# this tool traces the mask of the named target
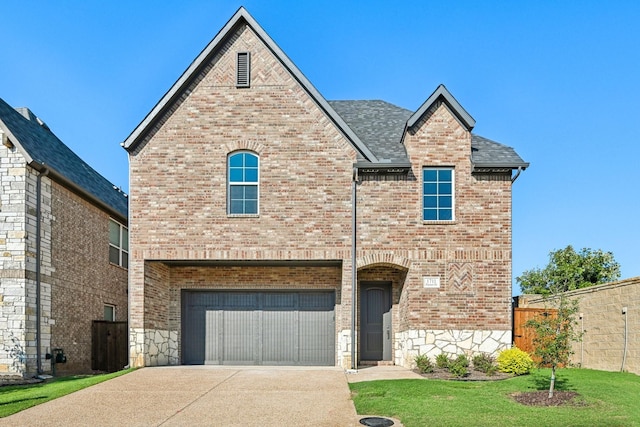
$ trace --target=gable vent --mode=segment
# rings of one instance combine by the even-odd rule
[[[237,52],[237,78],[236,87],[250,87],[250,52]]]

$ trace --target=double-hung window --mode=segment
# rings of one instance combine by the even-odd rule
[[[433,167],[423,168],[423,221],[454,221],[454,168]]]
[[[259,177],[259,160],[258,156],[250,152],[237,152],[229,156],[228,161],[228,213],[232,215],[258,215]]]
[[[129,249],[128,230],[125,226],[111,219],[109,220],[109,261],[113,264],[120,266],[124,268],[128,268]]]

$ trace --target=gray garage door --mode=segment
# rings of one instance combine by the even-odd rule
[[[184,364],[233,364],[266,365],[335,365],[335,327],[334,314],[335,292],[276,292],[254,291],[250,292],[182,291],[182,358]]]

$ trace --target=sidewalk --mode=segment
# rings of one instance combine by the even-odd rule
[[[351,383],[367,381],[380,380],[409,379],[423,379],[422,376],[406,368],[398,366],[367,366],[358,368],[356,371],[346,371],[347,381]]]

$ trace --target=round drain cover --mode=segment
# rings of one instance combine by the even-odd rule
[[[389,427],[394,425],[394,422],[392,420],[380,417],[367,417],[360,419],[360,423],[366,426],[373,427]]]

